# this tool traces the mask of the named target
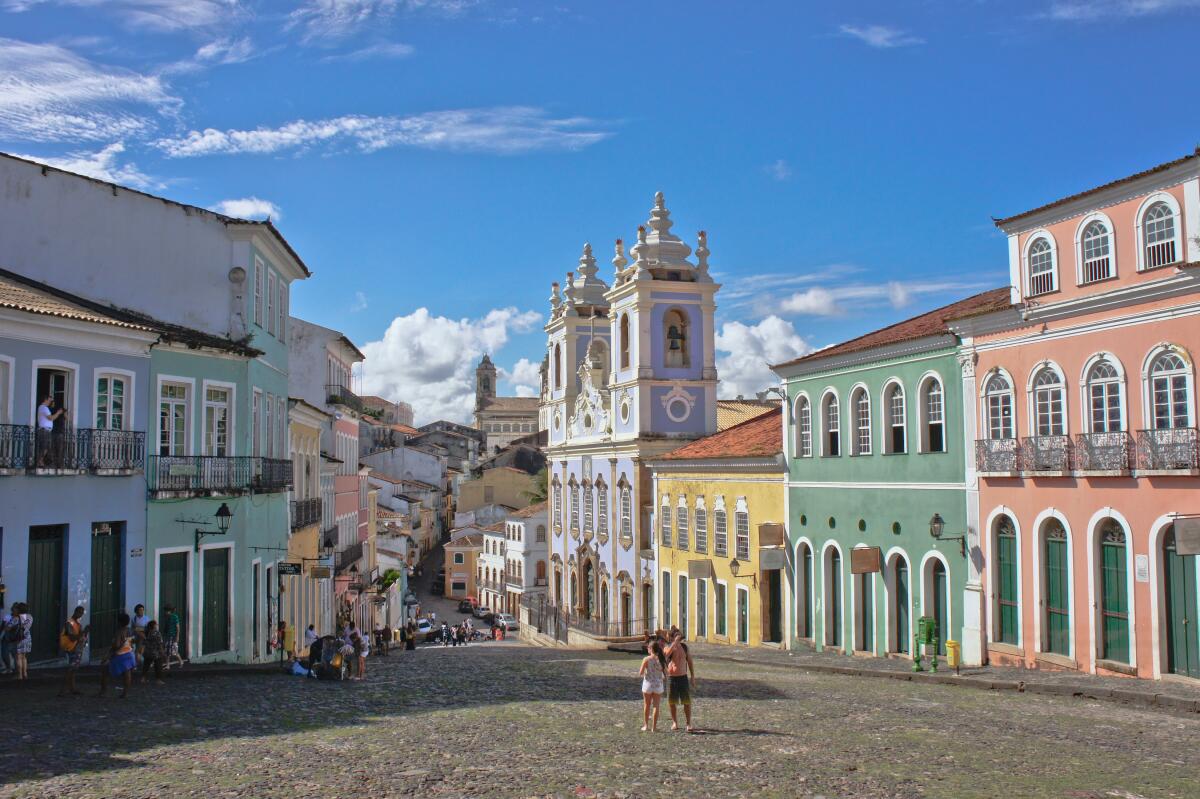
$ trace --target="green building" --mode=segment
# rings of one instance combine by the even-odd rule
[[[970,562],[980,554],[971,544],[977,529],[974,453],[964,433],[964,411],[975,398],[964,398],[957,339],[947,328],[948,320],[985,311],[1009,298],[1007,289],[978,295],[772,368],[784,384],[791,412],[785,417],[785,455],[788,465],[787,516],[794,568],[793,638],[810,641],[816,649],[911,657],[917,620],[924,615],[936,618],[941,655],[947,638],[964,643],[964,660],[978,661],[981,600],[978,571]],[[942,521],[941,540],[933,538],[930,525],[935,515]]]

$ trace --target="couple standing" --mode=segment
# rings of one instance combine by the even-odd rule
[[[673,626],[666,638],[670,643],[664,643],[664,638],[659,634],[649,636],[646,643],[647,656],[642,663],[638,675],[642,677],[644,723],[640,731],[656,732],[662,695],[664,691],[664,676],[669,682],[668,700],[672,721],[671,731],[678,731],[677,705],[683,704],[687,732],[693,732],[691,691],[696,681],[693,661],[681,631]]]

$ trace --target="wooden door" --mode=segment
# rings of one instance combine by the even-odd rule
[[[1194,556],[1181,556],[1177,554],[1173,529],[1168,532],[1163,545],[1168,660],[1167,672],[1193,677],[1200,677],[1200,633],[1197,615],[1197,586]]]
[[[1119,529],[1105,530],[1101,545],[1101,616],[1102,620],[1101,643],[1101,656],[1105,659],[1128,663],[1130,658],[1129,645],[1129,621],[1126,570],[1126,543],[1123,532]]]
[[[231,650],[229,630],[229,613],[230,599],[229,573],[230,563],[229,548],[205,550],[203,554],[203,572],[202,576],[204,596],[203,603],[201,653],[206,654]]]
[[[1047,652],[1068,656],[1070,652],[1069,567],[1065,534],[1059,535],[1048,533],[1045,542],[1045,618],[1046,626],[1045,647]]]
[[[897,557],[895,564],[894,587],[894,616],[896,620],[896,630],[895,651],[901,653],[909,653],[911,632],[909,607],[910,601],[909,574],[908,563],[901,557]]]
[[[63,607],[64,588],[63,573],[64,541],[67,528],[62,525],[30,527],[27,603],[33,618],[31,662],[54,659],[60,654],[58,644],[58,631],[65,622]]]
[[[946,648],[945,643],[950,634],[948,619],[948,590],[946,569],[941,561],[935,560],[932,565],[932,583],[933,615],[937,629],[938,643],[937,655],[946,655]]]
[[[159,555],[159,613],[160,625],[165,624],[165,608],[172,605],[180,620],[180,627],[178,640],[181,658],[188,658],[190,623],[189,578],[188,567],[189,557],[187,552],[176,552]]]
[[[857,609],[860,634],[859,638],[860,650],[870,652],[874,650],[873,608],[874,604],[874,585],[873,572],[857,575],[859,582],[859,592],[860,602]]]
[[[101,658],[111,644],[117,628],[117,617],[122,609],[123,524],[115,523],[93,529],[91,541],[91,576],[89,624],[91,628],[89,642],[91,653]]]

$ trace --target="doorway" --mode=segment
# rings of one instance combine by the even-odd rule
[[[29,657],[31,662],[54,659],[59,655],[58,642],[58,629],[64,618],[63,609],[63,599],[65,591],[63,580],[66,525],[31,526],[29,540],[27,603],[34,620],[31,632],[33,648]]]
[[[783,604],[781,571],[777,569],[761,571],[761,584],[763,589],[762,604],[763,619],[762,628],[763,641],[771,643],[782,643],[782,626]]]
[[[173,607],[180,620],[180,626],[178,634],[178,644],[181,658],[188,658],[190,625],[189,578],[189,554],[186,552],[162,553],[159,557],[159,602],[162,613],[161,618],[166,618],[165,607]]]
[[[937,655],[946,655],[946,641],[949,635],[948,612],[948,596],[947,575],[945,567],[940,560],[934,560],[931,568],[932,584],[932,613],[937,629]]]
[[[874,651],[874,572],[858,574],[854,576],[856,581],[855,592],[857,603],[857,623],[858,633],[856,642],[858,651],[870,652]]]
[[[230,651],[229,618],[229,584],[230,552],[229,548],[208,549],[203,552],[202,576],[204,597],[202,620],[202,633],[201,650],[202,654]]]
[[[1167,652],[1167,672],[1192,677],[1200,677],[1200,626],[1197,622],[1197,583],[1194,556],[1182,556],[1177,553],[1174,526],[1165,533],[1163,545],[1163,566]]]
[[[117,617],[122,608],[124,522],[96,523],[92,525],[91,549],[90,626],[89,646],[98,660],[112,641],[117,628]]]

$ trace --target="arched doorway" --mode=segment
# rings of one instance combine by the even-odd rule
[[[827,551],[824,583],[826,612],[824,637],[826,646],[835,647],[842,647],[843,608],[842,595],[841,556],[836,547],[830,547]]]
[[[607,625],[610,619],[609,602],[609,587],[606,581],[601,585],[600,596],[600,601],[599,614],[602,621]]]
[[[799,638],[812,639],[813,633],[813,559],[811,546],[803,542],[799,546],[799,550],[797,558],[798,582],[796,595],[797,599],[797,634]]]
[[[853,575],[854,583],[855,613],[855,649],[866,652],[872,652],[874,648],[874,610],[875,584],[873,572]]]
[[[1043,651],[1064,656],[1071,655],[1070,642],[1071,621],[1070,604],[1070,571],[1067,533],[1061,521],[1052,517],[1043,524],[1042,533],[1043,572],[1042,576],[1044,613]]]
[[[622,589],[620,596],[620,616],[622,628],[620,633],[625,636],[629,636],[633,634],[631,621],[632,607],[632,597],[629,589]]]
[[[1100,523],[1098,533],[1099,556],[1097,560],[1099,571],[1100,658],[1123,663],[1130,663],[1130,640],[1127,565],[1127,539],[1123,526],[1116,519],[1108,518]]]
[[[1162,548],[1163,570],[1163,589],[1166,635],[1166,672],[1193,677],[1200,677],[1200,621],[1197,617],[1197,583],[1194,556],[1182,556],[1177,553],[1174,524],[1165,532]]]
[[[891,583],[892,587],[890,616],[893,621],[892,652],[910,654],[911,625],[910,616],[910,577],[908,563],[904,555],[897,554],[892,563]]]
[[[584,618],[591,618],[594,612],[595,606],[594,579],[594,568],[590,559],[585,559],[582,564],[581,571],[582,592],[583,590],[581,611],[580,615]]]

